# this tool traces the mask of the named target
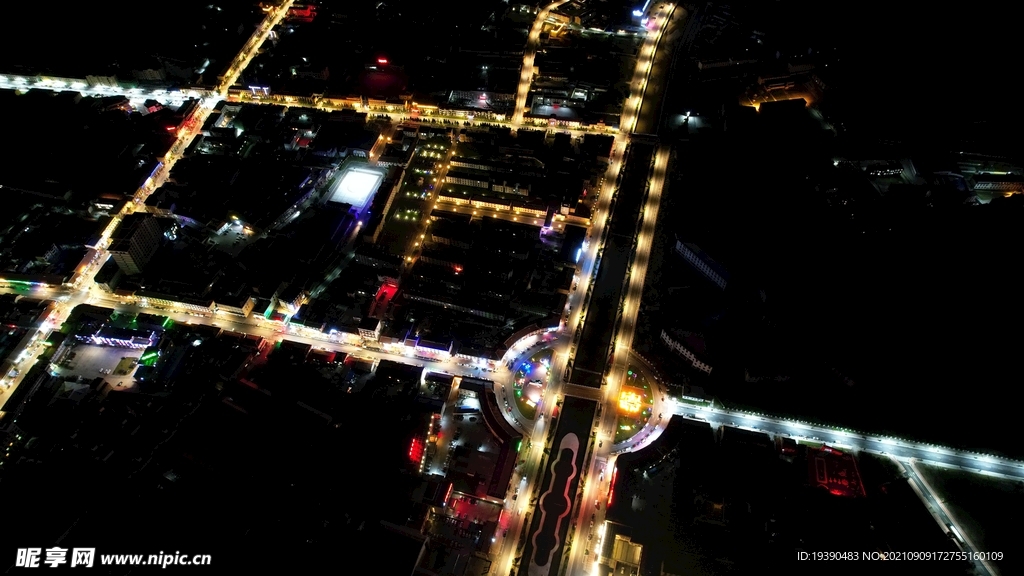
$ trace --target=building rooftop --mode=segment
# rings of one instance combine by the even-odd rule
[[[486,491],[487,495],[503,501],[506,496],[511,478],[518,456],[522,435],[506,421],[497,402],[493,388],[493,382],[474,378],[463,377],[459,385],[461,389],[476,392],[481,399],[483,420],[493,436],[497,439],[500,445],[500,451]]]
[[[808,448],[806,453],[808,469],[808,482],[810,486],[823,489],[836,496],[855,497],[862,497],[866,495],[855,457],[851,454],[831,447],[827,446],[820,449]]]

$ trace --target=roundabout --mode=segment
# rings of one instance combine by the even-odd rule
[[[503,407],[503,413],[510,424],[525,432],[529,432],[538,416],[545,411],[544,401],[550,395],[549,391],[560,368],[556,351],[562,345],[562,341],[556,333],[545,332],[527,336],[512,346],[499,367],[495,379],[496,384],[495,391]]]
[[[538,411],[544,401],[545,393],[550,385],[551,371],[551,365],[555,351],[550,348],[541,348],[540,350],[519,360],[512,375],[512,384],[516,407],[526,420],[534,420]]]
[[[614,443],[618,444],[633,438],[653,416],[654,392],[651,385],[639,367],[630,364],[627,370],[626,380],[622,383],[618,396],[616,405],[618,413],[615,425]]]
[[[655,441],[667,425],[672,415],[672,405],[665,386],[640,359],[631,353],[625,379],[620,387],[616,403],[616,417],[614,427],[608,434],[614,438],[611,453],[616,454],[640,449]]]

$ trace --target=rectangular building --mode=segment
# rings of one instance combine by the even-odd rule
[[[162,234],[162,230],[157,218],[148,214],[139,213],[126,216],[111,237],[109,252],[112,258],[126,275],[136,275],[141,273],[142,269],[155,254],[160,245]]]
[[[703,274],[720,288],[725,289],[728,282],[729,275],[725,268],[721,266],[705,253],[696,245],[691,243],[687,243],[677,240],[675,249],[683,258],[686,261]]]
[[[450,170],[445,177],[445,182],[459,185],[485,189],[490,189],[490,178],[486,172],[478,171],[472,169],[466,168],[464,169]]]

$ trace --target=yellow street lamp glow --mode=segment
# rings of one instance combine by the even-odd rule
[[[640,413],[643,401],[642,394],[636,389],[629,387],[624,387],[619,396],[619,408],[624,412],[632,414]]]

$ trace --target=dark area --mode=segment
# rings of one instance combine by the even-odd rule
[[[926,143],[936,138],[970,129],[987,128],[992,135],[1005,134],[1022,120],[1021,111],[1011,93],[997,88],[1001,79],[1012,69],[1015,47],[1012,19],[1001,17],[999,7],[990,1],[972,5],[970,9],[954,11],[927,10],[907,5],[894,6],[878,2],[844,5],[800,1],[787,3],[775,15],[780,37],[793,39],[790,51],[812,47],[820,53],[836,48],[840,56],[834,66],[842,82],[849,127],[880,137],[896,134]],[[942,96],[949,83],[963,85],[952,99]]]
[[[7,21],[29,27],[33,32],[24,34],[5,34],[0,41],[0,71],[8,73],[41,74],[83,79],[87,76],[114,76],[123,81],[140,81],[166,85],[216,84],[216,78],[253,32],[263,15],[255,3],[240,3],[189,0],[162,7],[153,5],[136,9],[99,9],[90,3],[67,3],[56,6],[44,6],[28,3],[15,3],[8,6]]]
[[[354,555],[365,543],[359,527],[389,520],[404,524],[411,505],[404,499],[367,497],[365,482],[372,477],[375,494],[408,494],[418,484],[402,447],[424,429],[429,413],[414,403],[419,376],[398,365],[381,364],[358,395],[344,392],[358,376],[354,365],[322,361],[305,346],[286,343],[273,349],[258,340],[183,327],[165,332],[158,346],[165,367],[159,371],[169,395],[132,394],[99,388],[82,399],[65,399],[55,378],[44,384],[18,420],[22,437],[34,439],[19,449],[17,473],[4,476],[4,484],[20,495],[9,507],[11,513],[29,515],[38,502],[68,491],[106,496],[68,499],[44,522],[30,524],[8,543],[13,547],[35,546],[37,542],[55,542],[64,532],[69,541],[91,543],[105,553],[158,553],[154,546],[212,554],[216,562],[210,570],[221,571],[228,565],[280,567],[294,563],[293,553],[301,551],[303,566],[315,566],[344,540]],[[377,423],[380,409],[405,413],[384,427]],[[352,442],[372,429],[378,442]],[[236,372],[245,384],[224,377]],[[359,474],[351,473],[352,466],[365,466]]]
[[[662,367],[677,381],[706,383],[726,404],[1011,455],[1019,452],[1010,439],[1011,403],[998,402],[978,426],[948,427],[950,393],[967,385],[982,397],[999,398],[1020,342],[1014,327],[1024,314],[1016,300],[995,295],[1014,291],[1018,283],[1012,269],[1019,242],[1014,227],[1022,158],[1001,134],[1012,133],[1017,114],[1003,112],[1004,102],[990,90],[969,90],[954,115],[943,114],[937,87],[969,62],[978,66],[968,75],[980,84],[1007,61],[999,24],[974,24],[979,12],[941,26],[930,20],[942,16],[896,10],[892,18],[879,18],[880,7],[821,8],[799,3],[766,15],[753,8],[731,9],[712,4],[697,10],[683,41],[702,65],[682,64],[669,90],[675,112],[667,114],[666,125],[679,140],[671,189],[660,216],[654,274],[646,289],[639,348],[666,356]],[[676,252],[674,238],[697,245],[728,271],[728,287],[718,291]],[[662,344],[662,329],[685,333],[712,370],[709,378]],[[719,65],[728,54],[758,55],[759,66]],[[813,14],[821,27],[798,26],[795,14]],[[965,352],[965,338],[983,357]],[[863,30],[877,30],[868,42]],[[764,100],[757,111],[749,103]]]
[[[607,534],[622,535],[644,546],[643,570],[713,575],[742,574],[765,571],[799,574],[820,573],[819,563],[809,567],[798,560],[798,552],[855,551],[859,554],[882,550],[956,550],[924,510],[904,478],[900,479],[888,460],[868,455],[857,456],[867,492],[864,496],[834,496],[814,485],[808,472],[808,460],[816,450],[802,444],[786,450],[781,438],[773,442],[769,436],[730,428],[716,433],[704,423],[676,417],[654,445],[620,457],[616,463],[618,471],[608,515],[605,548],[612,547]],[[928,562],[929,574],[969,574],[962,562]],[[828,570],[843,574],[863,573],[865,561],[830,561]],[[870,563],[872,573],[895,574],[906,568],[876,561]],[[818,521],[827,517],[829,529],[822,529]]]
[[[135,110],[123,96],[84,97],[74,92],[55,92],[47,90],[31,90],[24,94],[0,89],[0,105],[20,111],[8,119],[7,128],[17,135],[17,144],[10,147],[4,162],[0,167],[0,184],[14,192],[19,191],[32,194],[38,203],[65,204],[72,208],[87,208],[90,202],[106,199],[115,204],[132,194],[150,174],[173,143],[173,132],[181,121],[186,108],[162,107],[154,112]]]

